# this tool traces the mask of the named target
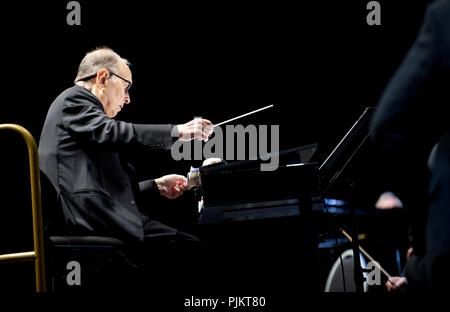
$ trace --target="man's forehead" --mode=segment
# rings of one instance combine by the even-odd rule
[[[122,60],[119,64],[119,69],[121,76],[122,76],[128,80],[132,81],[132,74],[130,69]]]

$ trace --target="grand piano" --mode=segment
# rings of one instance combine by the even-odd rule
[[[369,136],[368,123],[375,108],[368,107],[326,159],[321,162],[310,162],[319,144],[313,144],[283,151],[279,153],[280,165],[275,171],[260,171],[260,160],[251,160],[237,161],[229,163],[225,161],[200,168],[200,185],[202,200],[199,205],[200,219],[199,224],[209,224],[250,220],[302,215],[308,214],[314,202],[323,202],[328,190],[333,186],[337,178],[347,166]]]
[[[230,282],[239,281],[237,285],[245,289],[269,289],[277,291],[323,291],[324,272],[319,263],[319,237],[325,220],[329,231],[329,220],[326,216],[324,207],[329,207],[331,202],[327,197],[330,190],[361,148],[368,140],[370,134],[368,127],[374,108],[368,107],[361,115],[335,148],[321,161],[310,161],[318,144],[294,148],[280,153],[280,165],[275,171],[260,171],[260,161],[254,160],[229,162],[225,161],[200,168],[199,199],[199,222],[203,237],[210,245],[216,258],[208,272],[215,276],[220,272],[221,280]],[[346,222],[353,222],[346,212]]]

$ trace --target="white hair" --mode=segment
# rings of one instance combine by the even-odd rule
[[[77,75],[74,81],[76,83],[81,82],[88,78],[93,76],[101,69],[106,69],[115,73],[117,73],[120,61],[124,62],[128,67],[130,64],[126,59],[122,58],[115,52],[111,49],[107,47],[101,47],[88,52],[82,60],[79,66],[78,70]]]

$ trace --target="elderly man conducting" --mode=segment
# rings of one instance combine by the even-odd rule
[[[170,149],[175,140],[207,139],[213,130],[212,122],[205,119],[196,119],[181,125],[156,125],[127,123],[113,119],[130,100],[129,90],[132,84],[132,75],[127,62],[111,49],[104,47],[88,52],[80,64],[74,85],[61,93],[50,106],[40,138],[39,148],[40,166],[41,170],[55,188],[57,195],[57,207],[63,217],[64,234],[73,235],[91,235],[116,237],[127,243],[134,243],[139,246],[154,239],[172,242],[197,239],[193,236],[170,227],[150,218],[138,207],[141,196],[156,194],[172,199],[182,195],[186,186],[186,177],[173,174],[150,180],[138,182],[133,167],[126,162],[122,152],[131,147],[151,149]]]

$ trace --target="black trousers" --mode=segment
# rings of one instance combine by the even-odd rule
[[[149,219],[144,222],[144,244],[149,246],[153,245],[165,248],[173,248],[187,246],[195,246],[201,243],[200,239],[195,236],[181,231],[166,225],[156,220]]]
[[[158,292],[166,290],[172,292],[189,289],[199,277],[199,264],[204,253],[204,246],[201,240],[195,236],[176,229],[162,223],[156,220],[148,219],[144,224],[143,264],[143,269],[141,279],[142,287]]]

